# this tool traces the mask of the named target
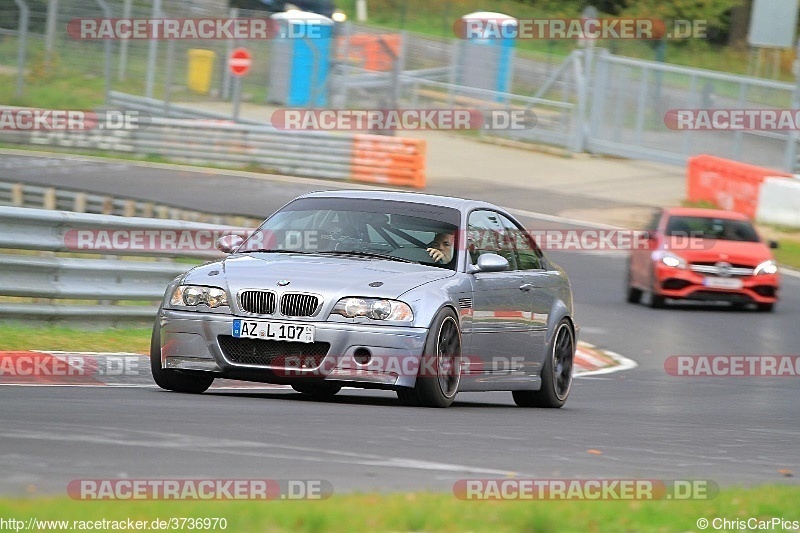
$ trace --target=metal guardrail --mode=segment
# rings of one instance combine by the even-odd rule
[[[178,220],[216,224],[249,227],[258,224],[261,220],[237,215],[221,215],[177,208],[157,203],[61,189],[21,183],[5,182],[0,181],[0,205],[68,211],[79,213],[84,213]]]
[[[253,165],[287,175],[417,187],[425,187],[425,142],[421,140],[365,134],[345,134],[326,131],[293,131],[281,130],[268,125],[242,124],[213,118],[201,119],[181,119],[153,117],[135,129],[41,130],[0,130],[0,142],[56,146],[74,149],[91,149],[147,155],[161,155],[175,160],[216,164]],[[149,107],[151,99],[111,92],[109,104],[130,108],[137,99]]]
[[[248,231],[242,228],[178,221],[66,212],[14,207],[0,207],[0,249],[14,250],[0,255],[0,318],[75,319],[95,319],[100,322],[149,319],[153,316],[169,282],[188,269],[190,265],[170,260],[174,258],[210,259],[223,256],[213,246],[217,237],[236,231]]]

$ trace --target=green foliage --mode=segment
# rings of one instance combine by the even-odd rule
[[[660,0],[638,0],[634,1],[620,1],[619,4],[625,4],[619,12],[623,16],[654,18],[668,20],[698,20],[707,21],[708,25],[726,31],[728,22],[726,15],[731,9],[740,5],[743,0],[674,0],[667,2]]]

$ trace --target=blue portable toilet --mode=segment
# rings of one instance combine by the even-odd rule
[[[474,12],[461,17],[461,27],[466,29],[459,49],[455,79],[457,84],[472,87],[502,92],[509,92],[512,84],[514,51],[518,22],[514,17],[496,12]],[[485,31],[469,31],[470,28],[481,28]],[[496,97],[497,102],[504,99],[500,97]],[[475,21],[471,26],[468,21]]]
[[[327,104],[327,85],[331,55],[334,23],[331,19],[319,14],[295,10],[272,14],[274,37],[271,47],[268,92],[268,102],[295,107],[321,107]]]

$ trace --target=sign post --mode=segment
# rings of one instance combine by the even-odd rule
[[[241,101],[241,78],[248,73],[252,63],[252,59],[249,51],[245,48],[236,48],[231,53],[228,59],[228,65],[230,72],[234,77],[234,84],[233,119],[236,123],[239,118],[240,105]]]

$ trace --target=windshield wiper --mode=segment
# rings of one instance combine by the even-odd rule
[[[350,255],[354,256],[376,258],[401,262],[416,264],[419,262],[408,259],[379,253],[355,251],[322,251],[317,254],[337,255]]]

